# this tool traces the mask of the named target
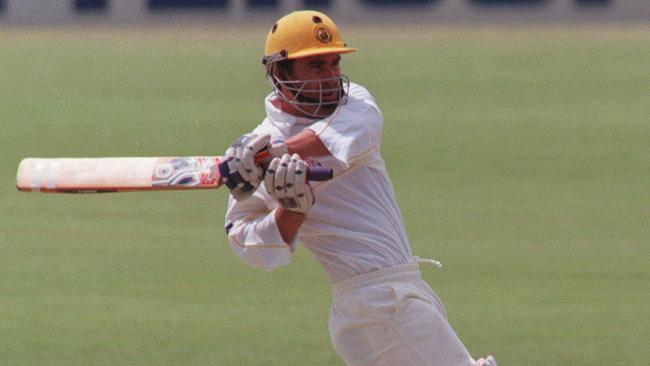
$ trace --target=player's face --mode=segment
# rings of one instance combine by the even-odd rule
[[[302,94],[305,99],[317,100],[320,98],[322,102],[336,102],[340,96],[340,78],[341,74],[339,65],[341,56],[337,54],[331,54],[329,55],[323,55],[300,59],[295,60],[291,72],[291,80],[314,80],[305,84]],[[322,89],[322,93],[317,91]]]

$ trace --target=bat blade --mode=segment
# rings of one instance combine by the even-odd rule
[[[220,188],[222,182],[218,167],[221,157],[217,156],[196,156],[192,157],[116,157],[94,158],[24,158],[19,165],[16,180],[17,190],[24,192],[67,193],[95,193],[141,191],[211,189]],[[325,181],[333,178],[333,169],[317,166],[308,169],[306,179],[312,181]]]
[[[91,193],[137,191],[204,189],[218,188],[221,184],[217,166],[221,157],[215,156],[197,156],[195,157],[118,157],[96,158],[28,158],[21,161],[17,174],[17,190],[25,192],[70,193]]]

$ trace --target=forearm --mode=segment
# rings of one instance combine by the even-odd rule
[[[291,243],[295,238],[301,226],[306,219],[307,215],[290,211],[280,207],[275,210],[275,220],[279,231],[282,238],[285,243]]]
[[[289,154],[297,153],[302,157],[314,157],[331,155],[330,151],[325,146],[318,136],[311,130],[307,129],[289,138],[285,141]]]
[[[286,243],[280,233],[275,220],[274,212],[268,211],[268,207],[261,194],[257,194],[243,201],[230,200],[225,222],[228,239],[233,250],[243,262],[255,267],[271,270],[280,266],[289,264],[291,260],[291,243]]]

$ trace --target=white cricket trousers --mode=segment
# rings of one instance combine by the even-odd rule
[[[433,290],[423,281],[417,263],[410,263],[355,276],[333,284],[334,297],[329,319],[329,330],[332,343],[339,356],[350,366],[474,366],[474,361],[465,347],[447,321],[444,306]]]

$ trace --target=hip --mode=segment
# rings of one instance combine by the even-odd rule
[[[333,294],[333,302],[330,317],[334,316],[355,319],[377,316],[383,319],[391,318],[398,312],[403,311],[413,302],[419,302],[446,316],[444,305],[436,293],[423,279],[417,261],[405,264],[393,266],[350,277],[332,284]]]

